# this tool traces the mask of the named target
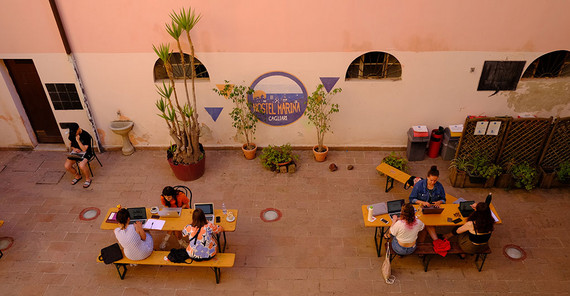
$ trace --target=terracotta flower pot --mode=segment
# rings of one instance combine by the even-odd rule
[[[326,160],[328,153],[328,147],[324,145],[322,146],[326,149],[324,150],[326,151],[320,152],[317,151],[318,147],[318,145],[315,145],[313,148],[313,152],[315,160],[319,162],[322,162]]]
[[[242,146],[242,150],[246,159],[251,160],[255,158],[256,156],[257,146],[253,143],[251,143],[249,144],[254,146],[254,148],[250,150],[247,150],[246,148],[247,144],[245,144]]]
[[[169,164],[176,178],[182,181],[191,181],[195,180],[199,178],[204,174],[205,170],[205,161],[206,155],[202,145],[200,144],[199,148],[203,154],[203,158],[196,163],[192,164],[174,164],[170,156],[168,159]]]

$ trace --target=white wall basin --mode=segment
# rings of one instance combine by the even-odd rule
[[[132,130],[134,124],[132,121],[122,120],[111,121],[110,129],[115,133],[119,135],[124,135],[128,134],[129,131]]]

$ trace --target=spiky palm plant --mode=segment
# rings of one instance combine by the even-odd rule
[[[198,120],[195,85],[195,80],[196,76],[194,59],[195,55],[193,43],[189,33],[195,26],[201,18],[201,15],[197,14],[190,8],[186,9],[182,8],[179,12],[174,11],[170,14],[171,22],[166,24],[166,30],[171,37],[176,41],[176,45],[180,56],[180,61],[182,65],[186,102],[180,102],[178,93],[175,84],[175,78],[173,73],[173,69],[170,59],[172,53],[168,44],[160,44],[158,47],[153,45],[153,48],[158,57],[162,60],[169,80],[168,84],[163,82],[162,86],[157,86],[157,91],[161,98],[155,103],[160,112],[159,116],[165,119],[169,129],[169,133],[176,145],[176,149],[173,153],[173,162],[188,164],[198,162],[203,156],[199,148],[199,144],[200,126]],[[190,47],[190,76],[192,91],[191,90],[192,100],[190,100],[190,95],[188,89],[188,77],[186,67],[186,63],[181,43],[181,37],[184,32]]]

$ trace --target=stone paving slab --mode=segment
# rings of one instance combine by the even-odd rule
[[[69,184],[73,176],[63,172],[63,152],[35,151],[0,151],[0,218],[6,222],[0,229],[0,236],[14,237],[15,241],[0,260],[0,284],[3,295],[272,295],[377,295],[381,294],[410,295],[567,295],[570,288],[569,248],[570,235],[565,226],[570,205],[568,188],[534,191],[451,187],[448,178],[449,162],[436,158],[410,163],[411,174],[424,177],[430,165],[437,165],[441,172],[440,180],[449,194],[472,200],[483,200],[489,191],[493,193],[493,201],[503,220],[503,225],[498,225],[490,242],[493,252],[488,258],[482,272],[477,271],[471,257],[464,260],[454,257],[433,259],[428,272],[424,272],[419,258],[410,256],[393,260],[393,272],[397,279],[394,285],[385,285],[380,274],[381,259],[376,256],[373,238],[374,229],[363,228],[361,205],[402,198],[407,199],[410,192],[397,183],[390,193],[384,193],[385,180],[374,169],[390,151],[331,151],[327,162],[315,163],[309,150],[296,151],[300,156],[296,174],[278,174],[263,169],[258,160],[246,161],[238,150],[207,150],[205,175],[197,181],[182,182],[175,179],[166,161],[163,151],[138,151],[130,156],[123,156],[119,150],[98,154],[104,167],[95,162],[92,166],[95,175],[91,187],[87,189]],[[194,202],[213,202],[218,209],[224,201],[227,207],[240,210],[236,232],[228,233],[227,251],[236,253],[235,268],[223,269],[220,285],[216,285],[211,270],[195,268],[142,266],[130,267],[125,281],[119,279],[113,266],[95,263],[100,249],[115,242],[113,232],[98,229],[108,208],[121,204],[125,206],[157,206],[163,186],[180,184],[191,187]],[[508,244],[517,244],[527,252],[527,259],[518,263],[502,256],[502,247]],[[279,221],[267,223],[261,220],[260,213],[267,208],[277,208],[284,214]],[[78,214],[86,207],[98,207],[103,214],[93,221],[81,221]],[[156,249],[164,234],[158,231],[152,231]],[[335,162],[339,170],[330,173],[328,165]],[[178,247],[177,242],[171,238],[168,247]]]

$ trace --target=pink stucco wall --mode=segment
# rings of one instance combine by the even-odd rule
[[[163,28],[170,10],[191,6],[204,16],[193,34],[199,52],[336,52],[380,50],[411,51],[507,51],[546,52],[559,49],[569,49],[570,35],[563,33],[570,25],[570,20],[567,16],[570,2],[563,0],[551,0],[546,3],[534,0],[488,0],[472,1],[438,0],[429,1],[421,0],[396,1],[376,0],[349,1],[345,0],[297,0],[277,1],[255,0],[233,1],[213,0],[201,1],[163,0],[123,0],[67,1],[57,0],[74,52],[93,53],[150,52],[152,44],[169,40]],[[2,28],[8,23],[13,23],[12,30],[0,30],[0,52],[6,52],[27,50],[44,52],[63,51],[49,9],[48,1],[30,0],[8,0],[10,9],[0,9]],[[33,5],[43,9],[29,9]]]

